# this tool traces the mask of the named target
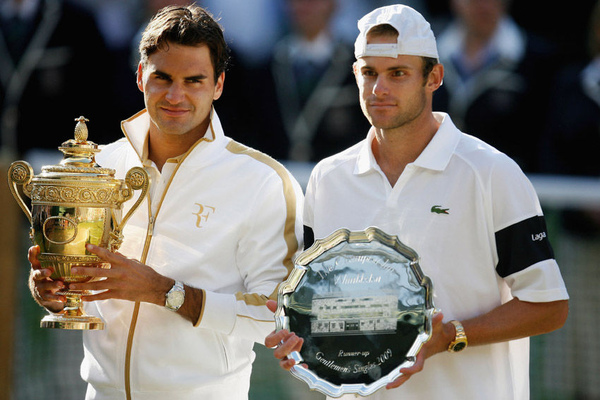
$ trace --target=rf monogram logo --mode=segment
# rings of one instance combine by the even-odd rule
[[[197,228],[203,228],[202,223],[207,221],[209,216],[210,215],[215,212],[215,208],[210,206],[199,204],[200,203],[195,203],[199,208],[198,212],[191,214],[196,215],[197,218],[196,225]]]

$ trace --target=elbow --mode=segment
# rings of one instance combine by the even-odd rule
[[[567,320],[569,308],[568,300],[562,300],[546,303],[546,308],[541,315],[539,313],[538,325],[540,334],[550,333],[563,327]],[[545,303],[538,303],[540,305]]]
[[[568,299],[544,303],[532,303],[536,309],[534,313],[538,316],[532,319],[537,322],[534,323],[536,327],[534,335],[542,334],[546,334],[559,329],[563,327],[566,322],[568,316],[569,306]]]
[[[556,302],[555,322],[555,326],[554,330],[562,328],[566,322],[568,316],[569,308],[569,304],[568,300],[562,300]]]

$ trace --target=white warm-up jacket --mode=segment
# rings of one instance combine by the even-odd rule
[[[119,251],[152,267],[159,273],[204,291],[204,304],[199,320],[194,324],[166,308],[152,304],[117,300],[96,301],[86,304],[86,312],[101,316],[107,324],[105,330],[84,332],[85,355],[81,369],[82,378],[89,383],[87,397],[97,399],[246,399],[254,354],[252,350],[254,342],[263,343],[266,335],[275,328],[273,315],[265,306],[266,298],[276,295],[277,286],[293,267],[292,258],[301,246],[302,189],[288,171],[268,156],[244,146],[226,137],[213,109],[211,124],[204,137],[179,159],[176,169],[169,181],[159,183],[167,186],[158,203],[150,205],[147,198],[126,224],[123,243]],[[145,110],[121,124],[126,137],[105,147],[95,158],[102,167],[116,169],[118,178],[123,179],[130,168],[144,165],[144,151],[150,120]],[[132,199],[124,205],[124,213],[133,205]]]

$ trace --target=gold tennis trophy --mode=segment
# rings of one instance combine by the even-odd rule
[[[88,140],[87,118],[79,117],[75,129],[75,138],[62,143],[58,150],[65,154],[60,164],[42,167],[42,174],[35,176],[29,163],[22,161],[13,162],[8,171],[9,186],[13,195],[31,223],[30,237],[34,245],[39,245],[41,249],[39,260],[43,269],[51,267],[54,271],[50,279],[65,281],[67,289],[58,294],[66,296],[66,305],[60,313],[51,313],[42,319],[40,327],[49,328],[87,330],[104,329],[104,322],[101,318],[84,313],[81,297],[90,292],[68,289],[70,283],[91,281],[91,277],[71,274],[72,266],[89,266],[101,268],[110,268],[109,264],[85,250],[88,243],[116,251],[122,242],[122,232],[124,225],[146,196],[149,185],[149,176],[143,168],[135,167],[128,171],[124,180],[115,178],[115,170],[98,166],[94,157],[100,150],[96,144]],[[135,190],[142,190],[138,198],[125,216],[121,219],[123,203],[133,198]],[[17,189],[17,185],[22,186],[22,191],[31,201],[31,211]]]

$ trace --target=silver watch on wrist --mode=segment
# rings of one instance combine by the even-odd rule
[[[175,281],[175,283],[171,289],[167,292],[166,296],[165,307],[171,311],[175,312],[181,307],[184,302],[185,298],[185,291],[183,283],[179,281]]]

